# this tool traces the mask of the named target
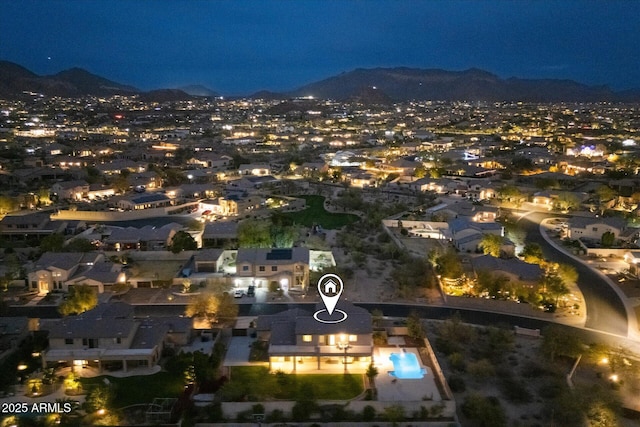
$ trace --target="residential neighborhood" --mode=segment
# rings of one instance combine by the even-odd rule
[[[600,425],[634,425],[640,412],[640,328],[640,118],[636,104],[605,102],[531,102],[403,101],[390,104],[306,97],[191,97],[158,102],[137,94],[70,98],[26,94],[24,99],[0,99],[0,343],[0,405],[64,401],[71,409],[45,415],[30,413],[45,425],[348,425],[491,426],[577,425],[574,420],[616,419]],[[318,284],[327,275],[338,276],[345,286],[330,288],[334,303],[328,306]],[[15,414],[2,413],[2,426],[28,425]]]

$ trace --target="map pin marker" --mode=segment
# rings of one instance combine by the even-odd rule
[[[330,317],[331,316],[343,291],[344,287],[343,283],[339,276],[332,274],[323,275],[318,282],[318,290],[320,295]]]

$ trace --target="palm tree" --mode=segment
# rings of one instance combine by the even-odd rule
[[[365,373],[367,377],[368,378],[373,390],[377,389],[376,388],[375,385],[375,378],[379,373],[378,368],[372,363],[371,362]]]

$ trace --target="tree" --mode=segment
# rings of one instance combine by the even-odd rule
[[[65,239],[63,235],[58,233],[54,233],[47,236],[42,239],[40,243],[40,250],[43,252],[60,252],[63,250]]]
[[[119,193],[125,193],[130,187],[129,181],[125,175],[121,173],[121,174],[118,175],[111,179],[111,184],[116,192]]]
[[[565,211],[579,207],[580,202],[579,198],[573,193],[569,192],[562,192],[558,194],[557,202],[556,200],[557,205],[560,210]]]
[[[113,400],[113,393],[110,387],[106,385],[101,384],[101,385],[96,386],[90,390],[86,397],[84,405],[87,412],[95,412],[100,410],[109,408]]]
[[[481,294],[485,292],[490,296],[494,298],[500,297],[508,291],[510,290],[508,287],[510,281],[509,278],[502,274],[495,274],[490,271],[484,270],[479,270],[476,277],[477,289],[477,293]]]
[[[87,285],[77,285],[69,288],[69,293],[68,297],[59,307],[59,311],[63,316],[79,314],[92,309],[97,306],[98,300],[96,291],[91,287]]]
[[[540,264],[545,261],[541,246],[536,243],[529,243],[524,246],[523,251],[519,254],[523,259],[526,263]]]
[[[391,422],[393,426],[396,426],[398,422],[402,421],[405,417],[404,406],[398,404],[394,405],[388,406],[384,408],[384,417],[387,421]]]
[[[603,232],[601,239],[602,246],[606,247],[610,247],[614,245],[615,241],[615,234],[612,232],[608,231],[604,233]]]
[[[238,243],[240,248],[271,248],[271,241],[270,224],[266,221],[249,219],[240,223],[238,227]]]
[[[372,363],[370,363],[365,373],[373,389],[376,389],[374,380],[379,373],[379,372],[378,368]]]
[[[183,251],[188,250],[197,250],[197,243],[193,237],[186,231],[180,230],[174,235],[171,241],[169,248],[171,252],[176,254]]]
[[[560,278],[566,283],[577,283],[578,278],[579,276],[577,270],[572,265],[566,264],[558,264],[557,269],[557,273]]]
[[[63,247],[66,252],[89,252],[93,251],[98,248],[87,239],[77,237],[70,240],[66,246]]]
[[[507,425],[507,419],[505,413],[498,400],[494,397],[487,397],[474,393],[467,396],[461,406],[462,411],[465,416],[477,422],[480,427],[499,427]]]
[[[442,276],[448,278],[457,278],[463,275],[463,269],[462,264],[455,251],[453,250],[449,250],[438,258],[437,262],[438,264],[437,269]]]
[[[424,339],[425,334],[421,318],[419,316],[416,311],[412,311],[407,318],[407,324],[408,336],[414,339],[419,340]]]
[[[500,257],[502,247],[504,243],[504,239],[502,236],[494,234],[484,234],[479,244],[479,246],[482,250],[485,255],[490,255],[494,257]]]
[[[542,280],[543,292],[549,295],[553,300],[557,307],[559,298],[569,293],[569,290],[566,285],[564,281],[561,277],[556,274],[546,274]]]
[[[217,316],[216,315],[217,320],[224,320],[228,321],[236,318],[238,314],[239,308],[237,304],[235,304],[233,297],[228,293],[224,293],[218,296],[219,302]]]
[[[606,202],[610,201],[616,197],[617,195],[616,191],[614,190],[610,187],[606,185],[600,185],[595,191],[596,194],[600,205],[602,205]]]
[[[524,197],[523,193],[521,192],[519,188],[513,185],[505,185],[498,189],[498,197],[503,200],[516,203],[520,203]]]
[[[426,176],[427,172],[426,168],[422,165],[420,165],[414,169],[414,177],[419,178],[423,178]]]
[[[542,335],[543,337],[541,348],[542,353],[552,362],[554,362],[556,356],[560,355],[572,357],[577,357],[583,350],[583,344],[577,336],[566,331],[556,325],[552,325],[545,328]]]
[[[237,316],[238,310],[238,306],[233,302],[233,298],[229,294],[215,295],[206,293],[198,295],[188,304],[185,310],[185,315],[189,317],[202,317],[211,323],[215,323],[221,320],[227,320],[232,319]]]
[[[298,236],[298,232],[296,228],[292,226],[286,226],[277,224],[273,224],[270,228],[270,234],[271,242],[275,248],[289,248],[293,247],[294,242]]]
[[[4,215],[12,211],[16,208],[17,203],[16,203],[15,199],[12,198],[8,196],[0,195],[0,215]]]

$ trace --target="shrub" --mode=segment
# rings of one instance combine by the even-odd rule
[[[475,420],[480,427],[499,427],[506,426],[506,415],[498,400],[494,397],[485,397],[478,394],[472,394],[467,396],[461,406],[462,411],[465,416],[473,420]]]
[[[374,420],[376,415],[376,411],[375,408],[370,405],[366,405],[363,409],[362,417],[364,422],[369,422]]]
[[[487,359],[482,359],[477,361],[471,362],[467,364],[467,370],[474,378],[479,379],[485,379],[491,377],[495,375],[495,369],[492,363]]]
[[[530,403],[532,400],[532,396],[524,383],[514,378],[510,375],[506,375],[501,378],[500,385],[501,390],[505,398],[509,401],[513,403],[518,404]]]
[[[457,352],[450,354],[448,357],[449,364],[452,370],[460,372],[465,372],[466,370],[466,362],[464,357],[461,353]]]
[[[453,392],[460,393],[466,391],[466,385],[464,380],[461,376],[455,375],[451,375],[449,378],[448,382],[450,387]]]
[[[283,422],[285,418],[284,416],[284,412],[282,410],[278,409],[274,409],[271,413],[268,414],[266,418],[266,422],[270,423],[274,423]]]

